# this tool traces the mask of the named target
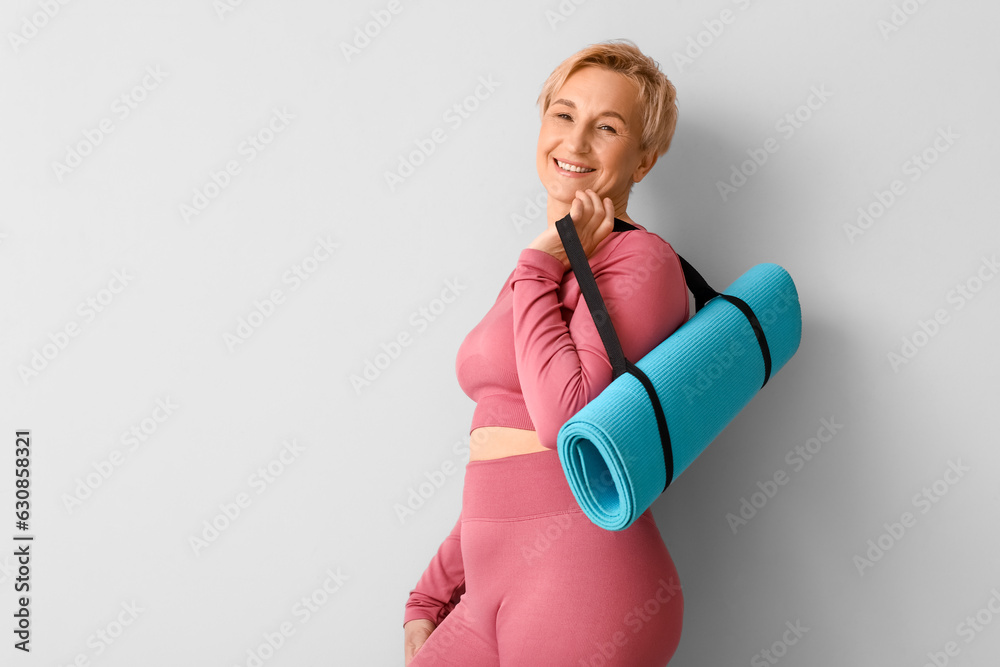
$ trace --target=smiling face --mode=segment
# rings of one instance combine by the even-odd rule
[[[550,105],[542,117],[536,156],[536,165],[539,176],[548,193],[550,223],[567,213],[577,190],[590,188],[601,197],[610,197],[614,204],[616,218],[624,214],[632,183],[640,181],[657,160],[653,151],[640,153],[642,125],[637,86],[621,74],[599,67],[587,66],[571,74],[553,97]]]

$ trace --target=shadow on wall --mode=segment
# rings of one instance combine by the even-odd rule
[[[724,203],[715,184],[721,178],[719,156],[746,155],[746,145],[725,145],[716,131],[687,118],[668,151],[632,194],[649,198],[654,217],[647,214],[639,222],[671,243],[675,250],[691,262],[713,287],[721,291],[753,265],[772,261],[785,267],[795,280],[803,315],[802,339],[797,353],[652,506],[659,529],[676,563],[685,595],[685,627],[675,661],[679,664],[725,664],[736,657],[749,658],[748,648],[771,645],[786,624],[790,597],[816,601],[838,591],[809,589],[834,586],[835,579],[815,576],[811,555],[816,546],[791,529],[760,519],[775,507],[782,516],[789,511],[845,511],[828,507],[826,490],[798,481],[807,475],[824,476],[822,443],[839,437],[851,397],[849,383],[859,376],[860,357],[848,348],[848,334],[836,326],[837,320],[809,290],[823,278],[810,272],[815,248],[788,248],[788,227],[810,219],[812,210],[793,210],[806,200],[795,192],[781,190],[774,180],[749,180],[759,210],[763,187],[771,188],[764,198],[773,204],[774,214],[750,219],[737,194]],[[843,623],[828,606],[802,603],[803,620],[818,627],[837,627]],[[801,568],[785,569],[786,563],[801,563]],[[759,629],[773,627],[776,635]]]

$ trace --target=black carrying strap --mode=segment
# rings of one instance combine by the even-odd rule
[[[650,397],[660,434],[664,460],[666,480],[664,490],[670,485],[674,475],[673,455],[667,423],[660,401],[649,378],[625,357],[618,338],[592,272],[587,255],[583,249],[571,217],[569,213],[555,223],[566,254],[606,350],[612,367],[612,381],[627,371],[639,380]],[[737,306],[751,324],[762,352],[765,370],[762,386],[766,385],[771,373],[771,356],[762,328],[751,308],[742,299],[726,294],[722,294],[711,288],[701,275],[681,256],[677,255],[680,261],[687,286],[695,297],[695,311],[699,311],[711,299],[720,296]],[[618,232],[637,229],[634,225],[615,217],[613,232]]]
[[[764,364],[764,378],[761,387],[765,386],[771,375],[772,362],[768,344],[762,328],[753,311],[745,301],[734,296],[718,292],[709,286],[702,276],[682,257],[678,254],[687,285],[695,298],[695,312],[699,311],[708,301],[717,296],[722,297],[739,308],[750,324],[760,347]],[[596,281],[594,285],[596,289]]]

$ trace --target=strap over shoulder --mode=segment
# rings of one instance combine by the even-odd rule
[[[565,251],[604,345],[612,366],[612,381],[627,371],[641,382],[650,398],[655,414],[661,437],[666,475],[665,491],[673,477],[673,456],[667,424],[659,399],[651,382],[645,374],[626,358],[597,285],[571,216],[568,214],[555,223]],[[771,358],[769,348],[761,326],[751,308],[742,300],[734,296],[720,293],[712,288],[690,263],[678,254],[687,286],[694,296],[696,314],[709,301],[718,296],[734,304],[744,315],[752,326],[762,352],[765,370],[762,386],[766,385],[771,373]],[[639,229],[634,225],[615,217],[612,233]]]

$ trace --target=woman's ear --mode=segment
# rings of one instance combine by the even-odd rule
[[[657,161],[658,157],[652,148],[644,153],[640,162],[633,174],[632,179],[634,183],[640,182],[650,171]]]

